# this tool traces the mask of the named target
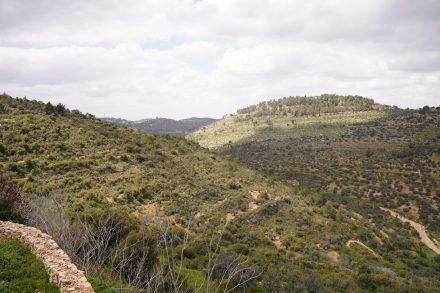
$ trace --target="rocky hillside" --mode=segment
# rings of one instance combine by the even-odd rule
[[[127,252],[140,256],[148,255],[148,262],[141,265],[147,277],[160,267],[160,274],[172,271],[185,280],[181,288],[182,293],[205,287],[209,291],[232,289],[253,292],[319,292],[347,290],[357,292],[384,290],[401,291],[424,290],[434,292],[439,286],[440,263],[434,252],[420,241],[415,233],[396,220],[390,221],[391,216],[368,202],[358,202],[360,213],[352,207],[352,201],[336,200],[316,191],[277,179],[276,174],[263,174],[200,147],[195,143],[179,138],[151,135],[120,127],[66,108],[2,95],[0,99],[0,171],[3,178],[20,186],[24,197],[40,197],[37,207],[56,194],[67,202],[66,209],[70,218],[88,222],[90,229],[99,235],[102,225],[98,220],[108,215],[121,227],[111,246],[116,250],[126,251],[136,243],[150,243]],[[121,287],[121,283],[113,284],[113,280],[130,284],[131,269],[127,266],[122,270],[109,260],[95,257],[96,263],[87,269],[86,274],[106,280],[108,287]],[[373,120],[384,113],[364,111],[367,115],[357,119],[352,113],[345,113],[344,119]],[[298,127],[319,126],[319,117],[305,117]],[[97,271],[90,268],[98,266],[103,269]],[[119,272],[116,279],[111,271]],[[346,122],[344,127],[350,127],[351,122]]]

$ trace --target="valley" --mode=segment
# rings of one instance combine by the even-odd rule
[[[117,118],[101,118],[101,120],[119,125],[120,126],[136,129],[151,134],[159,134],[175,136],[179,137],[183,137],[199,129],[216,121],[215,119],[209,118],[198,118],[194,117],[189,119],[176,120],[165,118],[143,119],[135,121],[131,121],[123,119]]]
[[[203,127],[184,138],[149,134],[115,125],[64,107],[26,99],[13,98],[5,94],[0,96],[0,163],[2,207],[1,219],[32,224],[52,236],[90,280],[96,292],[117,292],[115,288],[150,289],[166,292],[333,292],[418,291],[435,292],[439,286],[440,256],[421,240],[415,230],[381,209],[386,208],[425,226],[430,240],[439,239],[438,201],[439,197],[439,110],[435,108],[420,110],[403,110],[375,103],[362,97],[325,95],[315,98],[289,98],[253,106]]]

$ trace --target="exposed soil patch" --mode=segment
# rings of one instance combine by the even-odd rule
[[[280,240],[279,236],[273,236],[271,237],[267,236],[268,239],[273,243],[275,247],[279,250],[285,249],[285,247],[281,240]]]
[[[157,207],[156,203],[149,203],[151,204],[146,204],[141,206],[141,210],[143,214],[150,216],[155,216],[157,211]]]
[[[234,219],[235,219],[236,216],[235,215],[231,213],[227,213],[226,216],[226,223],[228,223]]]
[[[330,261],[338,265],[340,265],[340,256],[338,252],[334,251],[331,251],[327,253],[328,258],[329,256]]]
[[[260,194],[260,192],[258,191],[249,191],[249,193],[255,201],[256,200],[257,200]]]
[[[259,205],[252,201],[253,202],[249,202],[248,207],[249,210],[252,211],[257,209],[258,207],[259,209]]]

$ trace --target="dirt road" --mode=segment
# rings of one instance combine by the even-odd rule
[[[391,210],[386,208],[380,207],[380,209],[384,211],[389,213],[392,216],[398,219],[402,222],[405,223],[409,223],[418,233],[420,237],[422,242],[432,250],[438,254],[440,254],[440,246],[430,239],[426,230],[425,226],[422,225],[406,218],[395,212]]]

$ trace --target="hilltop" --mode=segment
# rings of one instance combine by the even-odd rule
[[[133,121],[117,118],[101,118],[102,120],[122,126],[130,128],[137,129],[144,132],[152,134],[161,134],[182,137],[216,121],[215,119],[209,118],[199,118],[193,117],[189,118],[180,120],[176,120],[165,118],[144,119],[140,120]]]
[[[149,235],[145,240],[148,244],[130,253],[140,253],[146,249],[151,263],[164,266],[185,279],[183,293],[212,285],[214,289],[235,286],[248,292],[291,292],[297,290],[318,292],[347,290],[355,292],[383,290],[408,291],[421,289],[434,292],[439,285],[440,262],[429,248],[423,245],[414,233],[398,221],[390,221],[387,213],[367,202],[356,202],[356,210],[352,201],[336,200],[316,190],[311,189],[278,179],[278,172],[264,174],[254,170],[252,162],[242,159],[250,168],[200,147],[195,143],[181,138],[151,135],[118,126],[64,107],[1,95],[0,100],[0,171],[3,178],[20,186],[24,197],[38,196],[43,204],[54,195],[60,196],[68,202],[66,208],[71,219],[87,219],[99,227],[99,218],[108,214],[123,228],[114,247],[122,249],[143,231]],[[86,270],[87,276],[104,280],[109,287],[121,287],[120,282],[128,282],[126,270],[114,278],[110,273],[119,269],[107,260],[100,271]],[[46,217],[58,219],[51,208]],[[232,272],[226,269],[232,265],[239,270]],[[213,271],[212,257],[219,268]],[[149,265],[143,269],[152,271],[153,267]],[[223,280],[224,273],[231,279]],[[181,265],[170,266],[175,261]],[[212,270],[215,274],[205,275]]]
[[[375,103],[373,99],[357,96],[343,96],[332,94],[324,94],[320,96],[303,97],[299,96],[293,97],[286,97],[275,100],[261,102],[261,103],[237,110],[237,115],[249,115],[250,117],[273,116],[289,116],[297,117],[301,116],[318,115],[329,113],[355,112],[360,111],[383,110],[393,108],[389,106]]]
[[[227,145],[249,142],[292,137],[329,135],[334,136],[344,131],[350,125],[376,120],[386,116],[387,112],[394,108],[376,103],[371,99],[355,96],[322,95],[317,97],[291,97],[265,102],[239,110],[234,114],[230,115],[186,136],[191,140],[197,141],[201,146],[214,149]],[[322,125],[332,125],[328,127]]]

